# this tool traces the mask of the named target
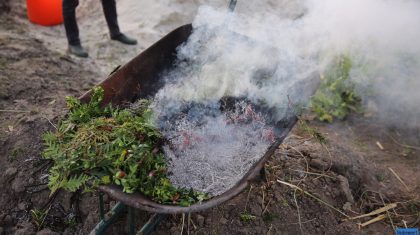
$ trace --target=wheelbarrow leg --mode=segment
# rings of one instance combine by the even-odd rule
[[[104,202],[103,197],[104,193],[100,192],[99,195],[99,206],[100,220],[104,220],[105,213],[104,208]]]
[[[121,215],[123,213],[126,206],[121,202],[119,202],[111,209],[110,214],[108,218],[106,218],[103,207],[103,197],[102,199],[100,198],[104,195],[100,195],[99,201],[100,213],[100,221],[90,233],[90,235],[102,235],[110,225],[114,223]]]
[[[152,215],[152,216],[144,225],[139,232],[139,234],[144,235],[149,235],[161,221],[167,217],[167,214],[160,214],[159,213]]]
[[[135,209],[131,207],[128,207],[128,217],[129,235],[136,235],[135,222]]]

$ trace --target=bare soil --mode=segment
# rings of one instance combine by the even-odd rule
[[[247,189],[235,198],[213,209],[188,215],[172,215],[158,226],[154,234],[281,234],[393,234],[396,226],[420,227],[420,167],[419,130],[400,130],[388,128],[376,122],[374,117],[364,117],[359,115],[333,124],[324,124],[305,116],[311,130],[299,123],[266,165],[264,174]],[[88,234],[99,220],[97,195],[93,192],[88,194],[60,192],[51,196],[46,184],[50,162],[41,159],[42,144],[41,135],[46,131],[53,131],[57,122],[65,113],[65,95],[79,96],[104,78],[93,68],[85,65],[84,61],[49,49],[40,40],[28,35],[27,25],[16,22],[13,15],[0,13],[0,218],[0,234]],[[346,218],[367,213],[391,203],[398,203],[396,208],[389,211],[384,219],[376,223],[362,227],[357,224],[373,219],[377,215],[355,220],[346,220]],[[108,230],[108,234],[127,234],[126,218],[122,218]],[[136,211],[138,228],[151,216],[148,212]],[[45,219],[40,219],[32,214],[33,210],[44,211]],[[110,199],[106,198],[106,210],[116,203]],[[297,189],[279,182],[286,182],[303,189]],[[319,141],[319,136],[326,138],[326,144]],[[0,5],[3,10],[8,5]],[[320,134],[314,136],[314,130]]]

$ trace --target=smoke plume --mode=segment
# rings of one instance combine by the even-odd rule
[[[369,111],[375,111],[377,119],[392,124],[418,126],[420,109],[416,103],[419,99],[420,51],[420,3],[415,1],[355,0],[307,0],[303,1],[261,1],[249,3],[240,1],[236,13],[227,13],[225,9],[217,9],[207,6],[200,7],[193,23],[193,32],[187,41],[177,49],[178,60],[174,69],[164,74],[166,85],[156,94],[153,105],[156,115],[156,122],[175,148],[166,147],[166,154],[171,162],[172,182],[178,186],[197,189],[217,195],[232,187],[271,144],[270,140],[276,133],[273,124],[289,116],[291,106],[305,105],[319,84],[319,76],[338,55],[345,55],[351,58],[353,66],[350,76]],[[220,100],[224,97],[241,98],[243,103],[237,103],[235,110],[226,113],[220,112],[221,105]],[[270,116],[255,112],[255,105],[264,107],[270,111]]]

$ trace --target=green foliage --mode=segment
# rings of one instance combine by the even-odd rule
[[[352,111],[360,111],[360,99],[356,94],[354,84],[349,80],[352,67],[351,59],[347,56],[341,56],[337,62],[332,64],[326,72],[324,76],[321,77],[321,83],[319,88],[311,100],[310,105],[312,109],[317,115],[318,119],[322,121],[332,122],[334,118],[343,119]]]
[[[69,111],[67,118],[60,122],[55,133],[50,132],[43,134],[44,146],[43,157],[51,160],[55,163],[50,170],[49,185],[52,193],[61,188],[70,191],[81,189],[89,192],[99,185],[114,183],[123,187],[123,192],[130,193],[138,191],[160,203],[177,204],[187,206],[193,203],[207,199],[207,194],[185,189],[180,189],[173,186],[167,177],[167,169],[165,160],[160,148],[162,137],[155,127],[150,122],[151,112],[146,101],[137,110],[119,109],[111,107],[101,108],[100,104],[103,98],[103,89],[97,86],[93,91],[90,103],[84,104],[72,97],[67,97],[67,104]]]
[[[321,144],[327,144],[328,142],[327,138],[320,132],[315,128],[309,126],[307,122],[308,121],[302,120],[304,119],[299,119],[299,123],[302,130],[308,134],[313,138],[319,142]]]
[[[270,223],[276,219],[280,218],[280,216],[279,215],[274,213],[268,213],[270,212],[266,213],[263,216],[263,221],[266,223]]]
[[[8,161],[10,162],[14,162],[12,161],[16,160],[17,156],[23,152],[23,149],[19,147],[14,147],[12,150],[10,155],[9,156]]]
[[[38,231],[42,229],[43,228],[45,224],[45,220],[48,214],[49,210],[48,208],[46,211],[39,210],[37,209],[33,209],[32,211],[31,209],[31,214],[32,220],[35,224],[37,228]]]
[[[256,219],[256,216],[253,215],[246,212],[244,212],[240,214],[240,220],[244,222],[248,222],[252,221]]]

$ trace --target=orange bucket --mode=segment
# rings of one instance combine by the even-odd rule
[[[29,20],[33,23],[45,26],[50,26],[57,25],[63,23],[62,6],[62,0],[26,0],[27,8],[27,13]]]

